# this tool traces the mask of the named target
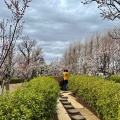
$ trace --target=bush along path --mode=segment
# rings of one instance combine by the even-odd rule
[[[3,96],[0,96],[0,120],[54,120],[52,119],[56,111],[56,107],[57,101],[59,95],[60,89],[58,83],[51,77],[39,77],[33,79],[29,82],[26,82],[23,87],[19,88],[18,88],[14,91],[10,93],[6,92]]]
[[[110,81],[96,77],[90,76],[83,76],[77,75],[73,75],[69,77],[69,81],[68,86],[69,90],[79,99],[84,102],[92,108],[92,110],[94,110],[97,115],[98,116],[99,116],[101,120],[120,120],[120,84],[118,83],[113,82],[115,81]]]
[[[60,106],[62,110],[61,111],[62,112],[60,116],[59,113],[60,115],[60,110],[58,111],[58,119],[61,120],[65,119],[68,120],[101,120],[93,114],[93,113],[83,106],[78,102],[77,103],[76,98],[71,95],[72,93],[68,91],[62,91],[61,93],[61,97],[59,98],[59,102],[63,105],[61,106]],[[60,109],[59,107],[57,108]]]

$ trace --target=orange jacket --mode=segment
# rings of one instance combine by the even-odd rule
[[[64,80],[68,80],[69,74],[68,72],[63,72]]]

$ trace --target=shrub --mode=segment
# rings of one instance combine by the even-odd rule
[[[93,110],[95,110],[98,116],[102,116],[104,120],[119,120],[120,118],[119,114],[120,112],[120,84],[116,84],[115,82],[111,81],[107,81],[103,79],[95,77],[87,76],[70,76],[68,86],[71,91],[79,98],[83,101],[87,103],[88,105],[92,107]]]
[[[56,110],[57,97],[58,99],[60,89],[58,84],[53,78],[47,77],[39,77],[33,79],[29,82],[26,82],[24,86],[21,88],[16,89],[14,92],[10,93],[6,92],[3,96],[4,97],[0,97],[0,119],[3,120],[23,120],[21,119],[28,120],[49,120],[55,112]]]
[[[20,78],[11,78],[10,83],[11,84],[18,83],[22,83],[24,81]],[[2,77],[0,80],[0,86],[2,83]]]
[[[11,78],[10,84],[11,82],[11,84],[16,83],[20,83],[24,81],[20,78],[16,78],[18,77],[14,78]]]
[[[61,77],[56,77],[55,75],[54,79],[58,82],[61,89],[63,89],[63,86],[64,82],[63,77],[59,76]]]
[[[120,76],[116,75],[112,75],[107,79],[120,83]]]

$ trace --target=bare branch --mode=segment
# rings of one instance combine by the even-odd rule
[[[85,0],[85,1],[81,3],[86,4],[88,4],[94,1],[98,4],[98,7],[101,11],[100,15],[101,13],[102,16],[100,17],[104,17],[102,18],[110,20],[120,19],[120,6],[119,8],[120,4],[120,1],[118,0],[109,0],[111,1],[107,0]]]

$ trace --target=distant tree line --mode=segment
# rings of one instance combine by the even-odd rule
[[[120,41],[119,39],[115,39],[110,36],[114,34],[114,30],[109,31],[111,32],[107,32],[103,34],[99,33],[97,33],[91,36],[92,37],[87,37],[84,43],[83,43],[79,41],[75,43],[71,43],[70,45],[65,51],[63,55],[63,57],[61,61],[64,65],[64,66],[68,68],[71,73],[78,74],[93,74],[93,75],[99,72],[103,73],[105,75],[106,73],[113,74],[120,74]]]

